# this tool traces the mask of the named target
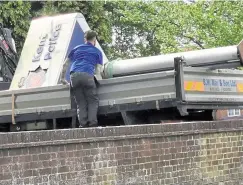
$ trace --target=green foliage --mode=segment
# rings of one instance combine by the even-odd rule
[[[120,9],[121,15],[120,23],[127,29],[119,29],[124,32],[119,34],[123,36],[122,41],[117,41],[117,43],[125,43],[126,38],[134,34],[140,36],[137,39],[137,45],[134,41],[125,44],[127,48],[121,52],[126,54],[129,52],[124,52],[128,48],[132,48],[136,45],[137,53],[133,52],[133,56],[124,56],[128,57],[155,55],[161,53],[175,52],[182,51],[186,48],[200,49],[213,47],[217,47],[236,44],[243,38],[242,31],[241,32],[243,16],[241,13],[243,9],[242,1],[199,1],[196,3],[189,4],[179,1],[175,2],[163,1],[153,1],[141,3],[142,2],[133,1],[124,5],[125,9]],[[124,49],[119,46],[119,50]]]
[[[24,2],[18,1],[16,2],[1,2],[0,11],[0,19],[2,19],[5,26],[13,30],[13,35],[16,41],[18,50],[20,53],[29,26],[30,20],[34,17],[46,15],[52,15],[64,13],[79,12],[84,15],[91,29],[96,30],[99,34],[99,41],[105,52],[110,59],[157,55],[162,53],[175,52],[195,49],[199,49],[238,44],[243,37],[242,27],[243,25],[243,1],[198,1],[194,3],[187,4],[182,1],[38,1]]]
[[[57,1],[55,2],[49,1],[45,2],[40,2],[43,3],[38,5],[43,7],[36,13],[35,12],[35,16],[52,15],[64,13],[72,13],[79,12],[83,14],[91,29],[96,30],[99,34],[99,38],[98,38],[100,43],[105,50],[106,52],[107,48],[107,45],[111,42],[112,38],[111,28],[111,24],[109,20],[109,17],[104,7],[105,2],[99,1],[75,1],[77,2],[71,1]]]

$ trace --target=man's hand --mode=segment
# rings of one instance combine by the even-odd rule
[[[67,58],[64,63],[63,66],[63,67],[60,78],[62,79],[60,80],[63,85],[69,84],[65,79],[65,75],[70,62],[71,61]]]
[[[64,79],[61,79],[61,83],[64,85],[70,84]]]
[[[102,80],[103,76],[102,77],[103,71],[103,65],[97,64],[95,68],[95,72],[94,76],[95,76],[97,80]]]

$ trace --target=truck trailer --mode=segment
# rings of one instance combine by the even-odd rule
[[[98,118],[100,126],[115,125],[122,125],[176,122],[203,120],[207,121],[215,119],[212,112],[216,110],[241,108],[243,104],[243,71],[235,69],[243,65],[243,42],[241,41],[238,45],[177,53],[115,61],[109,61],[98,43],[97,47],[103,52],[104,64],[102,79],[98,80],[98,87],[99,105]],[[67,55],[72,48],[84,42],[83,38],[84,32],[90,29],[83,15],[79,13],[73,13],[49,17],[45,17],[32,20],[20,58],[9,88],[4,90],[0,91],[0,123],[2,131],[14,131],[76,127],[77,121],[76,106],[72,96],[72,92],[68,85],[61,85],[59,81],[63,63]],[[69,73],[65,77],[69,82]]]

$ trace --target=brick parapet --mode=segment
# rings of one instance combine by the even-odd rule
[[[164,184],[177,185],[230,185],[243,184],[243,121],[239,120],[232,121],[166,124],[162,125],[144,125],[98,128],[61,130],[12,133],[4,133],[0,134],[0,184],[5,185],[113,185],[160,185]]]
[[[175,136],[196,134],[213,133],[222,132],[226,132],[243,131],[243,120],[233,120],[235,121],[202,122],[198,122],[178,123],[146,125],[123,126],[115,127],[104,127],[81,129],[74,129],[52,130],[38,131],[10,133],[0,133],[0,149],[9,148],[15,148],[37,146],[55,145],[75,143],[90,142],[104,141],[119,140],[129,139],[148,138],[158,137]]]

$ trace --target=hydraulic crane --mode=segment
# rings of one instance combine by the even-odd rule
[[[1,22],[0,25],[0,90],[6,89],[9,87],[10,83],[11,82],[14,75],[15,71],[17,67],[17,63],[18,57],[16,52],[15,43],[12,37],[11,32],[8,28],[4,28]]]

